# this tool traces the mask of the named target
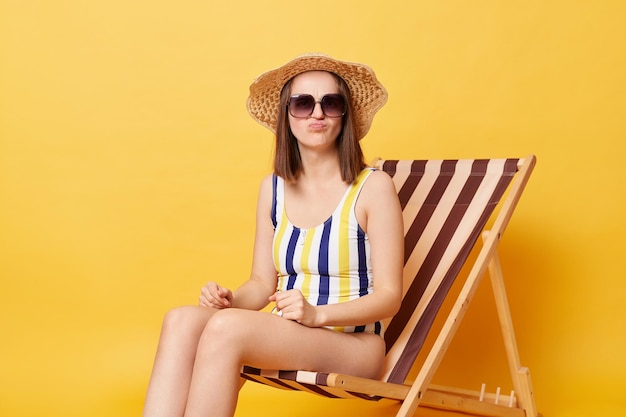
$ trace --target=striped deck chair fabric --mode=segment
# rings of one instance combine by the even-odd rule
[[[299,370],[262,370],[247,366],[242,367],[242,378],[280,388],[305,391],[333,398],[359,398],[369,400],[388,398],[403,401],[397,416],[411,416],[419,405],[496,416],[536,416],[528,372],[520,365],[508,311],[508,305],[499,306],[500,321],[509,338],[505,342],[517,398],[506,398],[507,407],[499,406],[462,390],[428,386],[454,334],[481,278],[489,266],[491,275],[500,273],[491,266],[498,266],[496,248],[535,163],[535,156],[522,159],[429,160],[380,160],[374,165],[391,175],[398,194],[403,212],[405,239],[404,295],[400,311],[386,324],[385,339],[387,348],[385,373],[378,381],[346,375]],[[484,242],[445,321],[413,382],[407,381],[407,377],[423,347],[439,310],[482,233]],[[491,231],[485,233],[485,226],[490,223]]]

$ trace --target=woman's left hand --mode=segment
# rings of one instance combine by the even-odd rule
[[[271,302],[275,302],[277,309],[282,317],[287,319],[292,320],[309,327],[320,327],[317,323],[318,321],[317,309],[306,300],[300,291],[296,289],[285,291],[278,291],[268,298]]]

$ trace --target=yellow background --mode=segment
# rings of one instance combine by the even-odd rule
[[[196,302],[200,286],[211,279],[233,287],[248,276],[252,244],[254,207],[259,180],[270,170],[272,135],[246,115],[247,88],[255,76],[307,51],[322,51],[339,58],[371,64],[391,95],[363,143],[368,158],[432,158],[538,156],[538,166],[503,242],[502,257],[522,362],[531,369],[538,407],[546,416],[626,415],[626,311],[624,253],[624,142],[626,135],[626,1],[438,1],[322,0],[314,2],[276,1],[0,0],[0,416],[136,416],[140,413],[163,313],[173,306]],[[511,390],[487,283],[481,288],[434,382],[476,389],[485,381],[488,391]],[[328,416],[352,415],[392,416],[396,405],[332,400],[249,385],[244,388],[237,416]]]

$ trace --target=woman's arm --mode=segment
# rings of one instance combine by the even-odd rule
[[[268,297],[275,292],[277,284],[277,275],[272,256],[272,246],[274,230],[271,221],[272,178],[270,174],[262,181],[259,192],[256,214],[256,227],[251,274],[250,278],[233,293],[232,307],[260,310],[268,304]]]
[[[373,271],[374,287],[372,293],[349,302],[328,305],[314,306],[305,301],[299,291],[288,291],[275,294],[270,300],[277,302],[277,308],[281,309],[284,318],[291,319],[311,327],[332,326],[355,326],[370,323],[393,316],[399,308],[402,296],[403,251],[404,247],[402,214],[396,191],[390,177],[384,172],[376,171],[371,174],[364,186],[357,201],[356,212],[359,223],[368,234],[370,245],[370,253]]]
[[[264,308],[268,303],[269,296],[275,292],[277,284],[277,274],[273,262],[272,255],[273,227],[270,216],[272,192],[272,185],[271,176],[267,176],[261,183],[257,205],[256,218],[256,227],[251,274],[249,279],[242,284],[238,289],[232,292],[214,282],[208,282],[202,290],[200,304],[217,308],[225,308],[232,307],[256,310]]]

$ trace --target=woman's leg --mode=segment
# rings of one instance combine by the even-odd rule
[[[186,405],[191,377],[199,340],[207,323],[216,310],[194,306],[177,308],[167,313],[164,320],[151,378],[147,393],[143,417],[174,417],[183,415]]]
[[[325,372],[339,372],[366,377],[377,377],[381,370],[384,358],[384,342],[381,337],[369,334],[345,334],[326,329],[310,328],[268,313],[234,309],[225,309],[218,312],[209,320],[200,338],[195,361],[185,416],[196,417],[210,415],[214,417],[230,417],[234,415],[239,386],[239,372],[242,364],[269,369],[301,369]]]

